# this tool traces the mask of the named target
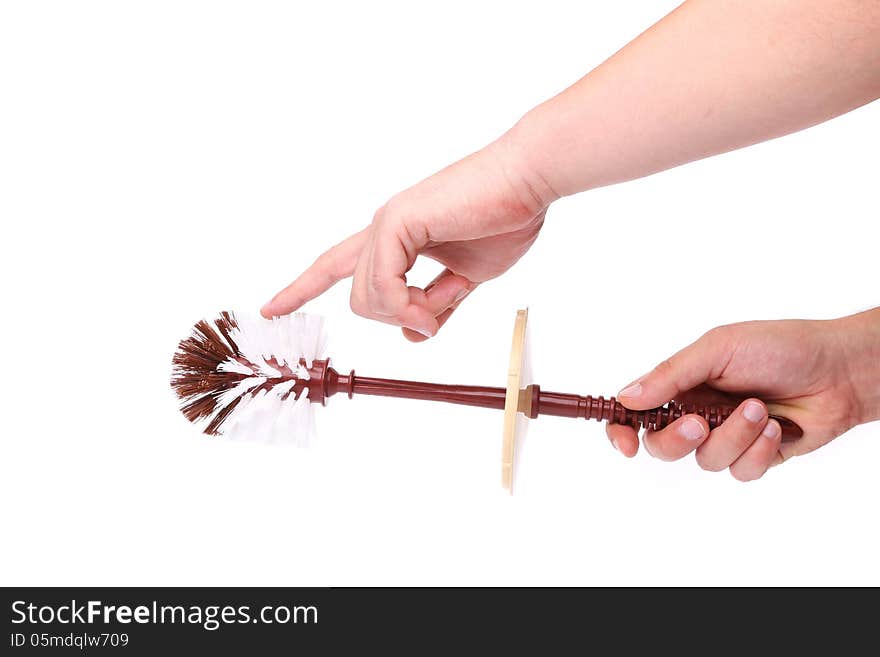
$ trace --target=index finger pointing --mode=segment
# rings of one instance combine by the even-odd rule
[[[261,308],[261,314],[267,318],[283,315],[293,312],[310,300],[322,294],[340,280],[352,275],[359,256],[370,235],[371,227],[369,226],[320,255],[311,266],[289,285],[277,294]]]

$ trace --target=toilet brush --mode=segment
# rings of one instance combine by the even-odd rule
[[[181,401],[181,411],[190,421],[203,424],[205,434],[235,437],[261,437],[270,441],[293,441],[304,446],[314,432],[313,407],[318,404],[325,406],[329,398],[337,393],[428,400],[503,410],[502,486],[512,490],[517,437],[521,431],[519,419],[550,415],[590,419],[654,430],[661,429],[686,414],[699,414],[714,430],[735,410],[735,406],[704,406],[672,401],[661,407],[639,411],[628,409],[615,399],[545,391],[525,379],[525,367],[527,310],[519,310],[516,318],[506,387],[441,384],[363,376],[354,372],[342,373],[333,368],[324,353],[326,345],[323,317],[298,313],[268,320],[261,317],[223,312],[213,319],[197,322],[190,336],[181,341],[173,358],[172,387]],[[799,426],[787,418],[771,415],[782,427],[782,441],[795,440],[803,434]]]

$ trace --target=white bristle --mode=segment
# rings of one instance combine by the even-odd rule
[[[220,364],[217,368],[218,371],[223,372],[230,372],[243,374],[249,376],[253,375],[255,373],[252,368],[239,362],[239,361],[232,359],[227,359],[226,361]]]
[[[269,378],[279,378],[283,376],[282,372],[265,362],[261,362],[258,366],[261,375],[265,376]]]
[[[242,400],[245,404],[243,408],[235,407],[235,421],[227,430],[220,432],[226,436],[233,439],[255,438],[260,440],[264,435],[260,430],[259,421],[263,404],[267,396],[266,390],[262,389],[255,394],[248,393],[248,397]]]
[[[264,377],[252,377],[241,380],[235,387],[222,393],[218,398],[217,406],[219,410],[226,407],[236,399],[252,389],[263,384],[268,380]]]
[[[313,435],[311,403],[308,399],[308,389],[306,387],[297,400],[292,394],[281,402],[281,408],[272,431],[271,440],[275,442],[293,443],[298,446],[307,447]]]
[[[236,431],[240,418],[246,415],[247,409],[253,398],[253,394],[248,392],[243,395],[235,408],[218,429],[218,434],[232,438],[236,436]]]
[[[261,368],[265,365],[265,361],[274,358],[279,364],[294,367],[302,359],[306,361],[306,367],[311,367],[314,360],[323,357],[326,341],[322,317],[300,313],[295,313],[291,315],[268,320],[258,316],[234,315],[238,326],[231,331],[231,335],[245,358],[250,362],[259,364]]]
[[[299,447],[308,447],[315,433],[314,426],[314,414],[310,412],[311,404],[308,399],[308,388],[305,388],[302,395],[294,403],[292,407],[290,422],[297,427],[297,431],[290,433],[296,437],[296,445]]]
[[[279,397],[283,397],[289,393],[296,383],[296,379],[290,379],[282,383],[280,383],[273,387],[272,392],[275,395]]]

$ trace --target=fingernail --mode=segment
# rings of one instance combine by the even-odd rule
[[[781,429],[777,422],[773,420],[769,420],[767,424],[763,430],[761,435],[766,438],[771,440],[775,440],[779,436]]]
[[[747,420],[753,423],[757,423],[763,420],[765,416],[764,406],[756,402],[748,402],[744,407],[742,413]]]
[[[621,451],[617,441],[616,439],[612,439],[611,444],[612,442],[613,447],[618,451]]]
[[[465,288],[465,289],[461,290],[456,296],[453,301],[453,306],[456,302],[457,303],[463,299],[468,295],[469,291],[469,290]]]
[[[433,335],[429,330],[425,329],[413,329],[413,330],[427,338],[431,338]]]
[[[618,397],[627,397],[634,398],[640,396],[642,391],[642,386],[638,381],[631,384],[624,388],[618,393]]]
[[[705,435],[703,425],[698,421],[694,419],[685,419],[680,425],[678,431],[681,436],[688,440],[694,441],[702,439]]]

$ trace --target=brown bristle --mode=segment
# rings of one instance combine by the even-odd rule
[[[178,369],[197,372],[208,372],[213,371],[221,361],[194,350],[192,345],[184,341],[179,344],[178,351],[173,358],[172,363]]]
[[[214,355],[221,361],[234,356],[235,354],[220,338],[217,334],[205,320],[201,320],[194,327],[193,337],[199,345],[205,351]]]
[[[175,374],[170,382],[179,398],[186,398],[206,394],[219,394],[233,387],[246,377],[242,374],[221,372],[213,372],[206,374],[200,372],[196,373]]]
[[[222,335],[227,342],[229,346],[235,353],[240,353],[237,345],[230,334],[231,329],[237,328],[237,323],[232,315],[226,311],[222,311],[218,319],[215,320],[215,324]]]
[[[180,409],[189,421],[193,422],[206,417],[212,413],[216,407],[216,398],[212,393],[196,398],[184,404]]]
[[[216,435],[217,431],[219,427],[231,413],[241,401],[242,397],[237,397],[229,404],[224,408],[221,409],[204,429],[204,433],[210,435]]]
[[[230,359],[236,359],[242,357],[231,335],[231,330],[237,328],[236,320],[230,312],[224,312],[212,322],[202,320],[195,324],[190,336],[180,342],[172,360],[173,369],[170,386],[182,401],[181,410],[188,420],[195,422],[209,417],[216,412],[205,431],[213,435],[239,402],[240,397],[218,412],[218,400],[221,394],[239,384],[247,376],[241,373],[217,371],[220,364]]]

